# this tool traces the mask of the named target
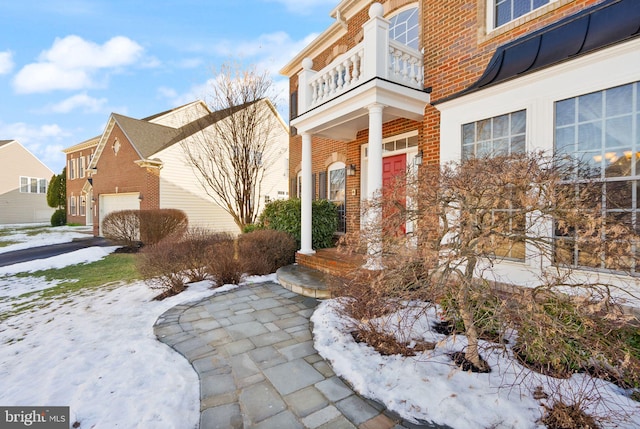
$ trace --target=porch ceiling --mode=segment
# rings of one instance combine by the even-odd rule
[[[343,141],[354,141],[358,131],[368,128],[368,107],[375,104],[383,104],[383,123],[398,118],[405,118],[418,121],[423,119],[425,107],[430,102],[430,94],[379,78],[374,78],[351,90],[337,97],[302,114],[291,121],[291,126],[295,126],[300,134],[306,133],[322,137]]]

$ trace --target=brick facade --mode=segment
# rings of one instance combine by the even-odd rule
[[[87,213],[90,215],[92,208],[92,201],[88,198],[84,202],[84,214],[81,210],[82,201],[86,196],[83,192],[83,188],[87,182],[91,177],[91,173],[86,169],[94,152],[97,141],[92,142],[94,143],[81,144],[66,151],[66,177],[67,207],[67,223],[72,224],[87,225]],[[70,198],[74,198],[76,202],[76,208],[75,213],[71,213]],[[74,177],[71,177],[70,164],[73,163],[75,168]],[[81,162],[84,162],[84,168],[82,172],[78,171]]]
[[[424,52],[425,86],[431,89],[431,105],[427,105],[422,122],[399,119],[383,124],[383,139],[410,131],[419,130],[419,149],[423,151],[423,164],[420,174],[426,174],[429,165],[434,166],[440,163],[440,113],[433,104],[469,87],[481,76],[497,47],[604,0],[558,0],[513,21],[493,31],[487,32],[486,24],[487,0],[424,0],[417,2],[402,0],[378,0],[383,4],[386,17],[392,16],[398,9],[414,4],[420,6],[421,44]],[[356,139],[350,142],[341,142],[313,137],[312,142],[312,170],[315,177],[322,171],[326,171],[325,159],[332,156],[343,158],[346,165],[355,164],[357,168],[355,176],[347,176],[346,184],[347,216],[347,231],[360,226],[360,214],[361,146],[367,143],[368,129],[358,131]],[[362,41],[363,34],[362,26],[368,19],[368,8],[372,2],[367,2],[363,8],[355,13],[346,23],[346,33],[330,46],[312,56],[314,70],[320,70],[338,56]],[[290,176],[292,183],[290,194],[296,196],[297,175],[301,168],[301,137],[295,135],[290,138]],[[298,78],[294,73],[290,78],[290,90],[293,95],[298,91]],[[318,181],[313,195],[318,195]]]
[[[141,193],[140,210],[158,209],[160,204],[160,184],[159,173],[157,169],[141,167],[134,162],[141,158],[120,128],[116,124],[107,137],[106,144],[97,162],[93,191],[95,198],[95,205],[93,225],[94,235],[99,235],[99,196],[106,194],[131,193]],[[119,144],[116,146],[116,139]],[[114,150],[118,147],[117,152]]]

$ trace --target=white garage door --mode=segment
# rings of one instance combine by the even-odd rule
[[[139,193],[123,193],[119,194],[112,194],[100,195],[99,204],[100,220],[100,235],[102,235],[102,221],[107,214],[114,211],[127,210],[137,210],[140,208]]]

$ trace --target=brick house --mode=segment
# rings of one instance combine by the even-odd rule
[[[383,188],[385,182],[397,172],[411,169],[424,175],[431,166],[492,151],[563,150],[575,156],[591,158],[606,183],[624,182],[626,205],[622,210],[640,223],[640,165],[636,168],[640,143],[640,4],[635,0],[386,0],[343,0],[330,12],[335,22],[282,68],[281,73],[289,78],[291,111],[290,166],[290,194],[302,196],[302,231],[301,259],[315,252],[311,247],[311,201],[315,198],[331,198],[345,207],[347,228],[358,228],[374,219],[361,219],[360,204]],[[497,269],[515,283],[525,284],[537,263],[523,253],[504,260]],[[611,177],[609,166],[626,162],[625,173]],[[573,249],[575,266],[583,267],[579,249]]]
[[[177,208],[186,212],[190,225],[217,231],[239,232],[232,216],[213,200],[202,187],[198,177],[186,159],[183,145],[194,144],[195,139],[208,138],[214,142],[212,126],[215,122],[225,120],[226,114],[219,112],[212,112],[203,101],[196,101],[186,105],[142,119],[136,119],[114,113],[110,115],[103,134],[66,149],[67,169],[68,222],[76,222],[93,226],[94,236],[102,235],[101,222],[108,213],[119,210],[140,209]],[[277,163],[266,169],[261,187],[260,204],[286,195],[288,184],[288,172],[284,165]],[[270,132],[269,143],[279,156],[286,160],[288,148],[288,128],[268,100],[260,100],[260,105],[272,113],[276,125]]]

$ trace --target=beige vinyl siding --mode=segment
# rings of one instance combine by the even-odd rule
[[[177,144],[157,154],[157,157],[164,161],[164,165],[160,173],[160,208],[177,208],[185,211],[189,219],[189,225],[206,228],[215,231],[222,231],[236,234],[240,232],[232,217],[209,197],[198,182],[189,165],[187,165],[180,144]]]
[[[49,182],[54,173],[19,143],[14,141],[0,147],[0,224],[21,223],[49,222],[54,210],[47,205],[46,198],[46,193],[20,193],[20,177],[27,177],[41,179],[45,179]]]

